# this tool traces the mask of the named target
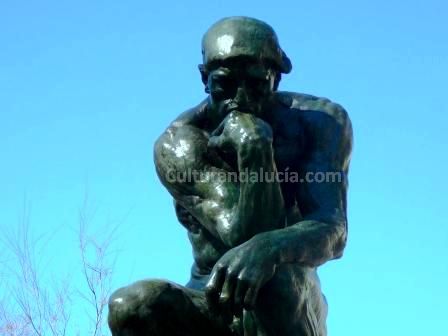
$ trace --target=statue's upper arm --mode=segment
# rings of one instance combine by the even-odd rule
[[[217,238],[222,238],[223,232],[220,228],[226,228],[238,199],[239,192],[237,184],[219,177],[223,170],[214,166],[209,162],[208,139],[202,131],[194,127],[188,126],[170,127],[156,142],[154,150],[154,157],[157,173],[161,181],[176,201]]]
[[[352,146],[352,129],[350,120],[347,113],[341,106],[326,100],[317,109],[304,112],[309,131],[307,140],[309,153],[302,164],[302,170],[306,181],[299,185],[298,195],[302,213],[305,218],[325,220],[338,219],[345,220],[346,214],[346,206],[347,176]]]
[[[196,171],[199,172],[203,170],[205,162],[204,155],[206,151],[207,142],[205,137],[199,129],[188,125],[176,126],[172,125],[162,134],[156,142],[154,148],[154,160],[157,174],[162,183],[173,196],[177,198],[184,194],[197,194],[198,192],[195,187],[192,173]]]

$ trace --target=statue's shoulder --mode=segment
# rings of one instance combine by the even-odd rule
[[[328,156],[330,161],[339,162],[341,167],[347,168],[349,163],[351,150],[353,141],[353,133],[350,119],[345,109],[340,105],[325,98],[305,94],[290,92],[277,92],[277,101],[287,108],[289,115],[295,115],[301,125],[305,128],[309,142],[313,144],[311,147],[322,155]]]
[[[187,141],[195,141],[197,137],[204,138],[204,133],[201,129],[201,123],[203,123],[204,116],[207,105],[207,99],[195,106],[186,110],[182,113],[173,121],[167,127],[158,138],[155,143],[155,151],[159,150],[167,144],[182,140]]]
[[[301,114],[307,119],[316,119],[323,115],[327,116],[341,126],[347,127],[351,127],[350,119],[346,110],[341,105],[326,98],[307,94],[284,91],[277,91],[276,96],[277,100],[284,106],[292,110],[295,110]]]
[[[205,151],[204,147],[207,143],[207,139],[206,132],[201,128],[203,122],[205,111],[207,107],[207,100],[205,100],[198,105],[183,112],[172,122],[169,125],[156,140],[154,146],[154,154],[162,160],[163,157],[179,157],[179,153],[183,153],[181,157],[194,156],[196,152]]]
[[[192,126],[201,128],[201,124],[204,122],[205,114],[208,104],[208,99],[205,99],[197,105],[184,111],[170,124],[169,128],[172,127],[177,128],[185,126]]]
[[[172,171],[184,172],[188,169],[200,169],[204,166],[202,158],[207,151],[208,138],[206,132],[202,130],[199,124],[206,105],[202,102],[196,106],[187,110],[178,116],[164,131],[155,141],[153,150],[156,169],[158,174],[165,186],[171,185],[175,182],[167,180],[167,176]]]

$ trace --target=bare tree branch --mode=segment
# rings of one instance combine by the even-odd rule
[[[40,244],[46,249],[47,245],[43,240],[44,234],[37,238],[33,237],[30,226],[30,205],[25,201],[19,224],[15,230],[0,236],[0,242],[4,243],[13,258],[9,260],[0,262],[4,265],[3,269],[8,275],[4,278],[9,280],[9,286],[4,286],[10,303],[6,305],[4,299],[0,299],[0,335],[11,336],[65,336],[68,332],[83,335],[102,336],[109,332],[105,324],[105,317],[107,306],[107,301],[111,291],[112,270],[115,263],[114,257],[117,253],[111,253],[110,248],[117,229],[120,223],[112,225],[108,223],[100,229],[100,234],[95,235],[90,232],[96,209],[89,207],[87,192],[83,204],[79,211],[77,237],[81,263],[81,272],[84,282],[81,286],[74,287],[70,280],[53,277],[53,282],[49,282],[43,275],[47,274],[42,267],[42,263],[36,260],[36,255],[52,255],[47,253],[38,253]],[[88,303],[94,313],[86,312],[91,321],[91,325],[78,330],[72,331],[73,327],[69,327],[71,319],[71,308],[74,302],[73,292],[77,292],[82,300],[78,305],[83,301]]]

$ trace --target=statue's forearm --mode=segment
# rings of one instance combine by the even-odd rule
[[[256,236],[256,239],[267,239],[276,257],[278,264],[291,263],[296,263],[311,267],[316,267],[324,263],[329,260],[341,257],[346,243],[346,224],[344,220],[330,223],[314,220],[304,220],[289,227],[260,234]]]
[[[277,172],[273,155],[272,142],[269,138],[259,137],[240,144],[237,150],[240,183],[233,183],[229,180],[225,183],[213,183],[219,180],[221,170],[208,172],[210,176],[209,181],[202,186],[202,190],[210,190],[216,195],[220,195],[222,201],[218,201],[212,197],[203,199],[182,196],[177,198],[178,202],[192,214],[199,222],[205,228],[214,236],[222,241],[227,247],[234,247],[243,243],[259,233],[276,229],[283,226],[284,208],[283,198],[280,186],[274,177]],[[260,177],[260,172],[266,175]]]
[[[238,166],[240,174],[240,190],[238,202],[233,214],[231,234],[233,237],[233,245],[237,245],[246,241],[256,234],[278,228],[284,214],[284,203],[280,186],[276,179],[277,170],[274,161],[272,145],[271,141],[267,139],[261,138],[247,144],[243,144],[238,151]]]

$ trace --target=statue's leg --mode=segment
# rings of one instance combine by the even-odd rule
[[[108,322],[113,336],[198,336],[207,335],[228,336],[232,335],[226,326],[210,316],[203,292],[186,288],[164,280],[144,280],[118,290],[111,296],[109,303],[109,313]]]
[[[314,269],[301,267],[297,265],[281,265],[278,269],[275,276],[260,290],[255,309],[251,312],[245,312],[244,322],[245,328],[245,335],[270,336],[326,336],[326,327],[327,305],[324,297],[321,292],[319,279]]]

